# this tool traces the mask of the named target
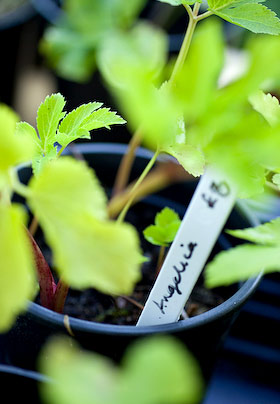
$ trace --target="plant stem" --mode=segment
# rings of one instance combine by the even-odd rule
[[[199,11],[200,4],[196,2],[192,13],[190,10],[189,11],[190,7],[186,7],[187,10],[189,15],[189,22],[185,37],[182,45],[171,76],[170,81],[169,79],[170,85],[174,83],[176,77],[181,70],[183,66],[187,56],[190,46],[197,22],[197,18],[196,18]]]
[[[131,191],[130,197],[123,209],[118,217],[117,222],[119,223],[123,221],[128,210],[133,202],[134,199],[137,194],[137,189],[139,185],[140,185],[147,175],[153,166],[159,154],[159,149],[157,149],[153,156],[138,179],[134,185]]]
[[[137,193],[134,199],[133,203],[137,202],[153,192],[157,192],[165,188],[169,185],[178,182],[187,181],[193,177],[184,170],[182,166],[172,161],[162,163],[158,163],[157,167],[152,170],[138,187],[137,189]],[[107,208],[108,214],[111,219],[115,218],[120,212],[127,202],[131,194],[131,191],[135,183],[132,183],[122,192],[118,194],[113,198],[110,201]]]
[[[122,159],[117,174],[115,182],[112,193],[112,197],[113,197],[123,191],[128,182],[129,175],[134,161],[135,153],[136,149],[141,145],[142,136],[141,129],[138,129],[132,137],[130,143],[129,141],[127,152]]]
[[[193,11],[189,5],[184,5],[189,15],[189,22],[185,37],[177,59],[171,76],[169,82],[173,84],[178,74],[181,70],[184,64],[187,55],[189,50],[192,39],[198,20],[198,15],[200,7],[200,3],[195,3]],[[124,156],[121,166],[120,170],[117,175],[117,179],[114,188],[113,195],[115,195],[122,190],[126,186],[131,168],[134,160],[136,148],[140,145],[141,135],[141,130],[139,129],[134,135],[128,149],[127,155]],[[134,199],[134,195],[132,193],[131,197],[126,206],[121,213],[117,221],[123,221],[125,215],[130,206]],[[135,185],[136,188],[142,181],[138,182]],[[134,192],[135,188],[131,191]]]
[[[39,224],[37,219],[34,215],[33,217],[29,227],[29,231],[32,236],[34,236],[38,228]]]
[[[38,245],[28,230],[27,231],[28,236],[31,242],[38,276],[38,280],[40,288],[40,298],[41,304],[45,307],[49,309],[53,309],[54,297],[56,286],[55,282],[48,264]]]
[[[68,294],[69,289],[69,285],[64,282],[60,279],[57,285],[54,297],[54,305],[53,310],[59,313],[63,313],[64,306],[66,298]]]
[[[204,19],[213,15],[214,14],[213,12],[209,10],[210,11],[207,11],[200,15],[196,17],[196,21],[198,22]]]
[[[157,277],[159,273],[162,266],[164,260],[165,252],[166,247],[164,246],[160,246],[160,248],[158,258],[156,270],[156,277]]]

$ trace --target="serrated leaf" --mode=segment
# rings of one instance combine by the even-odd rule
[[[60,276],[74,288],[94,287],[107,294],[130,294],[140,277],[140,268],[141,254],[137,232],[127,224],[118,224],[114,222],[106,221],[107,217],[105,195],[92,171],[82,162],[66,157],[52,162],[46,166],[38,177],[32,179],[30,185],[31,195],[28,202],[33,212],[38,219],[46,236],[47,242],[51,246],[54,256],[54,263]]]
[[[280,270],[280,250],[279,246],[266,246],[252,245],[244,244],[226,251],[224,251],[216,256],[213,261],[208,264],[205,270],[205,280],[206,286],[211,287],[225,286],[240,281],[245,280],[252,276],[256,276],[263,271],[266,273]]]
[[[217,15],[226,20],[249,30],[255,33],[261,33],[274,35],[278,35],[280,32],[280,22],[275,13],[263,5],[258,4],[264,0],[239,1],[218,2],[214,2],[214,7],[209,4],[212,11]]]
[[[87,131],[88,130],[96,129],[104,127],[110,130],[110,126],[116,124],[123,124],[127,122],[115,112],[110,110],[109,108],[101,108],[91,114],[84,122],[84,127]]]
[[[267,0],[208,0],[208,4],[210,8],[215,10],[223,8],[230,6],[239,5],[237,4],[256,3],[264,2]]]
[[[59,93],[50,95],[45,98],[44,102],[42,102],[37,112],[37,127],[41,141],[42,145],[43,152],[46,153],[50,151],[54,146],[55,141],[56,143],[56,134],[59,122],[64,117],[66,112],[62,112],[65,105],[65,100],[63,96]]]
[[[164,246],[168,246],[174,239],[180,226],[181,222],[180,218],[179,218],[178,214],[171,209],[166,207],[160,212],[156,214],[155,221],[155,225],[151,225],[146,228],[143,233],[145,238],[151,243],[157,245]]]
[[[196,361],[183,345],[174,338],[170,337],[151,337],[130,345],[124,356],[123,363],[117,366],[109,359],[92,352],[83,351],[76,343],[64,337],[56,337],[49,341],[40,355],[40,371],[48,376],[55,383],[43,383],[41,389],[43,396],[49,404],[76,404],[82,396],[84,404],[137,404],[157,404],[161,402],[169,402],[173,404],[187,403],[192,404],[198,403],[202,395],[204,387],[200,370]],[[147,386],[144,390],[143,385]]]
[[[259,112],[267,121],[269,124],[273,126],[279,123],[280,123],[280,109],[279,100],[275,97],[273,96],[269,93],[265,93],[261,90],[260,90],[255,93],[249,98],[250,102],[255,110]]]
[[[112,111],[108,108],[100,108],[103,104],[96,102],[82,105],[68,114],[66,116],[61,123],[58,130],[57,141],[62,147],[66,147],[71,142],[79,138],[83,138],[90,139],[90,130],[96,129],[104,127],[110,130],[110,125],[119,124],[124,124],[126,121],[120,117],[117,113]]]
[[[15,134],[19,136],[29,138],[35,145],[37,151],[39,152],[42,150],[42,146],[41,141],[37,134],[36,130],[29,124],[26,122],[24,122],[20,121],[22,122],[17,122],[16,125]]]
[[[239,238],[256,243],[260,244],[271,245],[280,245],[280,217],[271,221],[261,225],[241,230],[231,230],[227,232],[235,237]]]
[[[16,205],[4,206],[0,204],[0,253],[1,259],[0,282],[0,306],[1,310],[0,323],[0,332],[5,332],[12,326],[17,316],[27,308],[28,300],[33,299],[36,289],[36,274],[30,245],[24,229],[24,225],[27,219],[24,211],[21,206]]]
[[[203,1],[201,0],[157,0],[164,3],[167,3],[173,6],[186,5],[186,4],[191,5],[197,2],[200,3]]]
[[[84,126],[84,122],[92,113],[94,111],[102,106],[102,103],[93,102],[86,104],[84,104],[73,110],[64,117],[59,126],[56,140],[60,145],[65,147],[71,142],[79,138],[91,138],[89,133]]]

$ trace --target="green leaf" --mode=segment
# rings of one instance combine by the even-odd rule
[[[102,103],[93,102],[93,103],[84,104],[67,114],[61,123],[58,130],[57,141],[62,147],[66,147],[71,142],[79,138],[83,138],[90,139],[90,130],[97,129],[103,127],[110,129],[110,125],[117,124],[124,124],[125,122],[122,118],[108,108],[100,108]]]
[[[197,148],[191,145],[186,144],[182,143],[175,143],[170,145],[165,145],[161,147],[162,151],[173,156],[182,166],[186,171],[195,177],[201,176],[204,172],[205,166],[205,158],[203,153]]]
[[[250,97],[250,102],[255,110],[257,111],[266,119],[269,124],[273,126],[280,123],[280,109],[279,100],[275,97],[273,96],[269,93],[267,94],[260,90],[259,90]]]
[[[84,127],[84,122],[92,113],[94,111],[102,106],[102,103],[93,102],[82,105],[68,113],[61,122],[58,129],[58,135],[56,139],[58,143],[65,147],[71,142],[79,138],[90,138],[90,134]]]
[[[218,81],[224,62],[224,41],[221,22],[217,19],[210,19],[199,24],[195,32],[193,39],[187,58],[186,62],[177,75],[173,90],[180,101],[183,109],[186,122],[195,120],[199,117],[203,115],[213,100],[218,85]]]
[[[38,219],[46,236],[47,241],[52,249],[54,256],[54,263],[58,272],[62,278],[74,288],[80,288],[94,287],[108,294],[130,294],[140,277],[141,254],[138,236],[134,228],[127,224],[119,224],[106,220],[107,216],[105,195],[94,174],[84,163],[68,157],[64,157],[52,162],[45,166],[38,177],[32,179],[30,185],[31,193],[28,202],[33,212]]]
[[[162,336],[164,337],[152,337],[141,340],[129,347],[122,362],[123,376],[121,381],[124,392],[124,400],[119,402],[127,404],[132,403],[138,404],[177,403],[183,403],[194,404],[200,402],[203,391],[203,384],[200,370],[196,361],[183,345],[177,340],[171,337]],[[125,388],[129,385],[129,389]]]
[[[264,2],[267,0],[208,0],[208,4],[211,9],[216,10],[227,7],[232,6],[239,5],[237,4],[256,3]]]
[[[239,238],[256,243],[260,244],[271,245],[276,245],[280,246],[280,217],[271,221],[261,225],[254,227],[248,228],[241,230],[233,230],[227,232],[235,237]]]
[[[37,152],[43,151],[42,150],[42,146],[41,141],[37,134],[36,130],[29,124],[26,122],[17,122],[16,125],[15,134],[19,136],[29,138],[35,145]]]
[[[65,100],[63,96],[59,93],[47,96],[40,106],[37,113],[37,127],[41,141],[44,153],[48,152],[53,148],[56,141],[56,134],[59,122],[64,116],[66,112],[62,112],[65,105]]]
[[[180,226],[181,222],[180,218],[179,218],[178,214],[171,209],[167,207],[160,212],[156,214],[155,221],[155,225],[148,226],[143,233],[146,239],[151,243],[157,245],[164,246],[168,246],[174,239]]]
[[[36,275],[31,248],[29,241],[25,232],[24,225],[27,221],[27,217],[22,207],[15,205],[5,206],[0,204],[0,252],[1,260],[0,283],[0,306],[1,310],[0,323],[0,332],[5,332],[12,326],[17,316],[27,308],[28,300],[33,299],[36,289]]]
[[[55,26],[51,26],[47,27],[39,44],[40,53],[44,56],[49,67],[55,70],[58,75],[59,76],[72,81],[80,83],[86,83],[91,77],[96,67],[95,52],[96,45],[94,41],[91,42],[73,27],[69,22],[65,23],[59,22],[59,24]]]
[[[201,0],[157,0],[164,3],[167,3],[173,6],[186,5],[186,4],[191,5],[197,2],[200,3],[203,1]]]
[[[280,174],[278,173],[276,174],[274,174],[272,178],[272,180],[273,184],[274,184],[279,187],[280,185]]]
[[[63,12],[55,24],[46,29],[40,44],[40,51],[46,59],[50,67],[54,68],[59,75],[69,80],[85,83],[91,78],[96,68],[96,54],[99,48],[103,48],[105,39],[112,36],[119,32],[127,30],[134,22],[146,4],[147,0],[136,0],[128,2],[125,0],[83,0],[77,1],[67,0],[62,4]]]
[[[107,218],[106,207],[106,203],[107,199],[105,193],[101,187],[97,178],[93,170],[88,167],[85,162],[76,160],[70,157],[61,157],[60,159],[52,161],[46,165],[37,178],[32,178],[29,185],[32,192],[30,203],[35,208],[40,210],[44,214],[57,216],[74,215],[81,211],[92,215],[98,219],[103,219]]]
[[[36,149],[32,140],[27,136],[16,136],[16,124],[18,120],[18,116],[14,112],[14,111],[4,104],[0,104],[0,178],[0,187],[4,186],[7,181],[8,171],[10,168],[22,163],[30,161],[36,153]]]
[[[280,32],[280,22],[275,13],[263,5],[259,4],[265,0],[242,0],[244,1],[235,0],[231,1],[209,1],[210,10],[222,18],[232,23],[247,29],[255,33],[261,33],[274,35],[278,35]]]
[[[55,404],[76,404],[82,399],[83,404],[110,404],[114,403],[119,404],[116,397],[119,377],[117,369],[109,359],[94,353],[81,350],[77,343],[64,337],[56,337],[49,340],[40,354],[39,361],[39,367],[43,374],[51,378],[55,382],[47,383],[42,383],[40,386],[41,395],[46,403]]]
[[[225,286],[240,281],[245,280],[252,276],[256,276],[263,271],[266,273],[280,270],[280,250],[279,246],[267,246],[251,245],[245,244],[223,252],[217,255],[212,262],[207,265],[205,271],[205,282],[207,287],[216,287],[224,285]]]
[[[64,337],[56,337],[49,341],[40,355],[39,367],[41,372],[51,378],[55,382],[42,384],[41,392],[47,403],[58,404],[76,404],[82,397],[84,404],[140,404],[148,404],[169,403],[180,404],[184,403],[193,404],[198,403],[201,398],[204,389],[201,373],[197,362],[182,344],[173,337],[150,337],[135,343],[129,347],[121,364],[117,366],[110,360],[95,353],[83,351],[75,342]]]
[[[146,22],[138,22],[131,30],[129,35],[122,32],[117,32],[113,35],[107,38],[102,47],[100,47],[98,54],[98,65],[107,83],[111,86],[113,90],[118,89],[128,88],[141,78],[150,82],[158,76],[165,64],[167,56],[167,38],[165,32]]]

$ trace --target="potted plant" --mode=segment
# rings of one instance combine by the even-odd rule
[[[161,154],[170,154],[193,176],[201,176],[206,164],[214,164],[238,187],[238,196],[248,197],[262,191],[264,178],[270,166],[279,164],[277,126],[269,125],[247,99],[271,79],[279,78],[277,62],[280,50],[279,38],[275,37],[254,38],[249,45],[251,64],[245,75],[225,88],[217,88],[217,81],[222,64],[223,50],[222,33],[216,20],[202,23],[190,47],[196,24],[214,14],[257,32],[280,33],[280,23],[274,14],[258,2],[226,2],[208,1],[209,11],[199,15],[200,2],[169,0],[170,4],[185,7],[190,19],[186,36],[169,81],[157,89],[154,84],[160,84],[170,70],[170,65],[165,69],[165,39],[162,32],[142,24],[135,26],[128,37],[122,34],[107,40],[98,56],[103,73],[131,128],[138,128],[122,160],[109,209],[111,217],[117,214],[117,221],[111,221],[108,215],[105,193],[93,171],[83,162],[61,155],[69,144],[79,138],[88,138],[91,130],[125,122],[120,116],[96,102],[82,105],[68,114],[64,111],[65,99],[60,93],[48,96],[37,111],[37,131],[26,122],[18,122],[12,111],[1,108],[1,148],[2,152],[1,181],[2,239],[2,261],[10,271],[3,271],[3,298],[8,295],[2,306],[1,328],[8,331],[17,315],[27,309],[27,314],[19,317],[15,326],[3,337],[11,361],[19,361],[25,366],[33,366],[39,349],[48,336],[54,332],[70,333],[84,346],[119,359],[129,342],[144,335],[171,333],[182,339],[198,357],[204,373],[208,375],[218,346],[241,306],[256,288],[260,277],[248,280],[227,300],[215,308],[195,317],[160,326],[138,327],[134,325],[116,325],[80,320],[54,311],[61,311],[70,284],[75,289],[93,287],[108,295],[130,295],[141,274],[141,266],[147,257],[143,257],[137,231],[123,221],[134,201],[150,187],[149,192],[153,189],[151,169]],[[53,275],[34,238],[22,227],[24,212],[18,205],[10,204],[13,192],[24,199],[34,216],[32,227],[38,222],[52,251],[52,258],[58,280]],[[136,146],[142,143],[154,151],[142,160],[135,184],[126,192],[127,179]],[[27,185],[19,179],[17,165],[32,160],[33,176]],[[248,226],[248,215],[244,224],[244,209],[241,202],[231,217],[236,226]],[[34,298],[37,291],[33,254],[40,284],[40,299],[45,308],[33,302],[26,307],[26,300]],[[24,348],[23,358],[15,358],[21,343]],[[32,345],[30,351],[25,344],[29,339]],[[103,172],[105,158],[101,159]],[[207,334],[207,341],[200,338]],[[98,261],[102,270],[95,265]]]

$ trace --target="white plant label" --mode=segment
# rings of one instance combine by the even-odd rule
[[[200,180],[180,226],[176,236],[170,248],[160,272],[150,293],[140,317],[136,326],[145,326],[170,323],[178,321],[185,305],[210,254],[233,208],[236,198],[236,193],[232,186],[225,179],[222,174],[212,168],[207,170]]]

